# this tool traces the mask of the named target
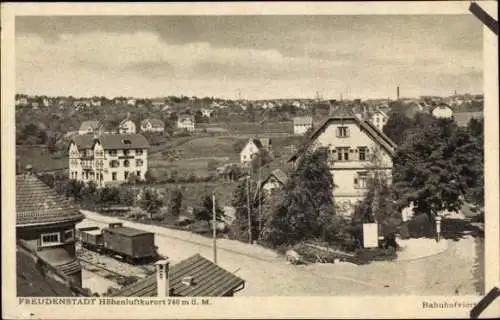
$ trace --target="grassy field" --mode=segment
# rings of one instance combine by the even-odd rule
[[[239,162],[239,151],[250,137],[236,135],[236,136],[225,135],[223,136],[203,136],[171,137],[166,139],[166,142],[160,145],[151,147],[149,155],[149,167],[158,176],[167,175],[176,170],[181,175],[194,174],[198,176],[209,176],[209,171],[208,166],[211,161],[216,160],[216,167],[228,163],[232,163]],[[64,150],[55,154],[50,154],[45,146],[16,146],[16,155],[23,167],[27,164],[31,164],[35,171],[47,171],[64,170],[68,168],[68,160]],[[272,144],[273,150],[277,156],[276,162],[285,161],[290,154],[289,146],[293,145],[297,146],[303,137],[293,136],[285,136],[283,137],[272,137]],[[167,155],[172,152],[178,154],[179,158],[170,160]]]
[[[167,190],[178,187],[183,190],[183,208],[191,207],[195,207],[199,205],[202,197],[205,194],[210,194],[215,191],[218,203],[221,207],[229,205],[231,201],[233,192],[238,183],[234,182],[200,182],[198,183],[186,183],[176,184],[172,183],[156,184],[152,185],[152,187],[156,188],[166,193]]]
[[[68,168],[68,160],[67,156],[63,153],[54,154],[50,154],[46,147],[47,146],[21,146],[17,145],[16,148],[16,158],[22,168],[23,168],[28,164],[32,166],[34,171],[53,171],[64,170]]]

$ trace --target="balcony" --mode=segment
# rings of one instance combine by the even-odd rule
[[[81,164],[82,169],[86,170],[90,170],[94,168],[93,161],[82,161]]]

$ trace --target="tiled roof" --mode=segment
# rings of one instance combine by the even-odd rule
[[[169,283],[172,296],[194,296],[213,297],[222,296],[235,290],[244,284],[244,280],[218,266],[209,260],[197,254],[189,258],[180,262],[169,269]],[[152,297],[157,296],[157,290],[156,273],[114,293],[113,296],[118,297]],[[182,283],[184,278],[189,276],[193,278],[193,284],[189,286]]]
[[[327,124],[333,121],[346,120],[353,120],[374,139],[385,149],[389,152],[389,154],[393,155],[397,146],[390,138],[368,121],[364,121],[353,115],[353,113],[346,109],[342,110],[339,110],[332,116],[323,121],[320,125],[317,126],[310,136],[307,143],[293,155],[289,159],[289,161],[294,161],[298,156],[300,154],[304,152],[316,138],[320,132],[322,132],[326,128]]]
[[[37,251],[29,245],[26,241],[18,239],[16,243],[17,273],[16,271],[17,281],[17,296],[90,296],[89,291],[82,288],[80,284],[67,275],[73,274],[81,269],[78,260],[73,259],[72,262],[62,265],[55,266],[46,258],[39,254],[44,251]]]
[[[288,176],[280,169],[276,169],[270,174],[273,176],[284,185],[286,184],[288,180]]]
[[[295,117],[293,120],[294,125],[312,125],[312,117]]]
[[[460,126],[464,127],[468,125],[471,119],[482,119],[483,117],[483,112],[461,112],[459,113],[454,113],[453,117],[456,123]]]
[[[63,296],[70,297],[75,295],[69,287],[62,283],[52,278],[45,275],[36,264],[34,259],[29,254],[18,248],[16,251],[16,267],[17,289],[17,296],[24,297],[46,297]]]
[[[142,124],[146,124],[148,122],[152,124],[150,125],[154,128],[164,128],[164,122],[162,120],[156,119],[146,119],[141,122],[141,126]]]
[[[101,125],[100,121],[96,120],[90,120],[88,121],[84,121],[80,126],[80,131],[88,131],[89,128],[91,128],[94,130],[98,130]]]
[[[194,121],[194,116],[190,115],[179,115],[178,117],[178,121],[185,121],[189,120],[190,121]]]
[[[127,149],[144,148],[148,148],[149,144],[147,140],[143,135],[139,134],[102,134],[101,136],[95,137],[91,135],[85,135],[75,136],[72,140],[77,146],[80,149],[91,148],[95,141],[100,141],[104,149]],[[128,144],[124,143],[127,141],[131,142]]]
[[[22,226],[36,224],[49,224],[70,221],[79,221],[84,218],[77,208],[69,200],[62,196],[39,180],[34,174],[25,174],[16,176],[16,226]]]

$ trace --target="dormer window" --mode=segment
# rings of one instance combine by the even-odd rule
[[[132,142],[128,139],[124,139],[123,141],[122,139],[122,143],[128,145],[132,144],[130,143]]]
[[[349,128],[346,126],[339,126],[341,127],[337,127],[337,137],[343,138],[348,137],[349,137]]]

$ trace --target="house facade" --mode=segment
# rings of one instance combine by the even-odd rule
[[[344,209],[338,211],[348,215],[352,213],[352,207],[357,201],[362,200],[367,190],[367,183],[369,178],[375,171],[381,173],[387,178],[387,182],[391,183],[392,168],[393,164],[392,160],[396,147],[395,143],[368,121],[363,120],[351,114],[342,114],[328,118],[313,133],[307,147],[301,150],[289,159],[292,161],[297,162],[306,150],[321,147],[327,148],[329,155],[331,172],[336,186],[334,190],[334,196],[337,206]]]
[[[193,132],[195,129],[195,120],[193,116],[189,115],[180,115],[178,118],[177,123],[177,127],[178,129],[182,129],[189,132]]]
[[[85,219],[79,210],[66,199],[41,181],[29,170],[16,176],[16,238],[18,242],[55,268],[57,272],[67,277],[79,287],[82,283],[81,266],[76,256],[75,245],[75,224]]]
[[[382,131],[389,118],[389,117],[386,113],[381,110],[377,109],[372,114],[370,118],[371,123],[380,131]]]
[[[312,117],[295,117],[293,120],[293,126],[294,134],[298,135],[302,135],[307,132],[311,127],[312,129],[313,122]]]
[[[96,134],[104,129],[103,125],[100,121],[96,120],[89,120],[81,123],[78,133],[80,134],[78,135]]]
[[[435,118],[446,119],[451,119],[453,116],[453,110],[447,105],[443,103],[440,104],[432,109],[431,113]]]
[[[17,99],[16,98],[15,105],[18,106],[27,106],[28,104],[29,103],[27,98],[25,97],[21,97]]]
[[[260,188],[264,193],[265,197],[270,195],[276,191],[277,190],[281,189],[287,183],[288,179],[287,175],[281,169],[277,169],[273,171],[262,181]]]
[[[214,110],[212,109],[202,108],[201,110],[201,114],[205,117],[210,118],[214,112]]]
[[[148,169],[148,152],[149,144],[146,138],[139,134],[103,134],[101,135],[85,135],[75,136],[69,144],[69,178],[85,182],[93,181],[100,187],[110,184],[122,183],[127,181],[131,174],[135,174],[141,180],[145,178],[145,174]]]
[[[263,150],[271,151],[272,148],[271,139],[267,138],[251,138],[243,148],[240,152],[240,163],[246,165],[250,163],[257,153]]]
[[[469,123],[472,119],[480,120],[483,119],[483,112],[479,111],[480,112],[466,112],[454,113],[453,116],[454,121],[456,122],[458,126],[463,127],[467,127]]]
[[[164,132],[164,126],[165,128],[164,122],[158,119],[146,119],[142,121],[140,126],[142,131],[145,132]]]
[[[132,134],[136,133],[136,125],[133,121],[129,119],[125,119],[119,124],[118,131],[121,134]]]

